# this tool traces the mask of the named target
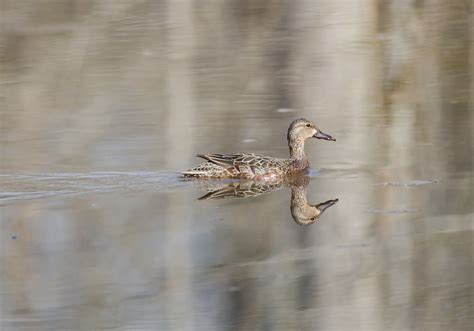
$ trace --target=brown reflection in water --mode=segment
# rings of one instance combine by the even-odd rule
[[[266,193],[269,193],[282,187],[287,186],[291,188],[291,193],[290,208],[292,217],[297,224],[302,225],[310,225],[318,221],[323,212],[338,202],[338,199],[333,199],[314,205],[309,204],[307,200],[307,191],[310,181],[310,177],[302,174],[291,177],[287,180],[275,181],[255,181],[249,180],[231,181],[225,182],[221,181],[203,180],[195,180],[201,187],[209,192],[199,198],[199,200],[233,198],[253,198]]]

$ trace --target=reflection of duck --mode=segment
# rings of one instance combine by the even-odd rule
[[[210,178],[234,178],[260,180],[272,180],[281,179],[289,175],[307,170],[309,166],[304,150],[304,144],[306,140],[311,137],[321,139],[335,141],[330,135],[324,133],[320,130],[311,122],[302,118],[292,121],[289,127],[287,135],[288,144],[290,149],[290,159],[283,159],[247,153],[227,154],[198,154],[198,156],[208,161],[182,173],[184,177]]]
[[[292,183],[291,186],[292,193],[291,196],[290,208],[292,216],[295,222],[300,225],[309,225],[315,223],[319,218],[324,211],[338,202],[338,199],[333,199],[320,203],[316,205],[310,205],[307,201],[307,190],[309,182],[309,177],[305,176],[301,178],[305,182]]]
[[[275,182],[275,181],[270,182],[260,181],[258,182],[250,180],[239,180],[241,181],[223,182],[202,182],[201,187],[210,193],[208,193],[198,199],[200,200],[211,199],[234,198],[243,198],[256,197],[262,194],[274,191],[282,187],[283,182],[279,181]]]
[[[310,180],[309,176],[301,175],[299,176],[294,176],[287,181],[273,181],[271,182],[246,180],[230,182],[219,182],[199,181],[201,187],[210,192],[198,198],[199,200],[212,199],[235,198],[244,198],[255,197],[265,193],[271,192],[284,186],[289,186],[292,192],[291,196],[290,205],[291,214],[295,222],[300,225],[309,225],[315,223],[324,211],[338,202],[338,199],[333,199],[314,205],[309,204],[306,196],[307,190]]]

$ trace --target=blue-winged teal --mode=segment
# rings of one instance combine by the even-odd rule
[[[183,177],[208,178],[232,178],[262,180],[273,180],[283,178],[293,173],[304,171],[308,170],[309,164],[304,151],[304,144],[307,138],[315,138],[333,141],[336,140],[329,135],[324,133],[320,130],[311,121],[301,118],[293,121],[288,128],[287,138],[290,151],[290,158],[286,159],[276,158],[249,153],[221,154],[198,154],[197,156],[208,161],[193,168],[183,172]]]

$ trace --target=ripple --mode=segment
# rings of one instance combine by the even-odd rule
[[[92,172],[88,173],[20,173],[0,174],[0,204],[23,200],[52,197],[52,196],[69,195],[89,193],[99,193],[150,188],[154,190],[162,190],[187,185],[189,185],[180,180],[179,173],[175,172]]]
[[[432,184],[440,182],[440,180],[411,180],[413,181],[403,182],[385,182],[377,185],[388,186],[408,187],[415,186],[419,186],[423,185]]]
[[[392,214],[396,214],[415,213],[419,211],[420,210],[414,209],[404,209],[406,208],[400,209],[385,209],[373,208],[369,208],[366,212],[373,213]]]

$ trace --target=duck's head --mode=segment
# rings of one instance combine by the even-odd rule
[[[323,132],[312,122],[304,118],[300,118],[293,121],[290,125],[288,129],[287,138],[289,143],[300,142],[304,142],[307,138],[313,138],[322,139],[332,141],[336,141],[336,139],[329,135]]]

